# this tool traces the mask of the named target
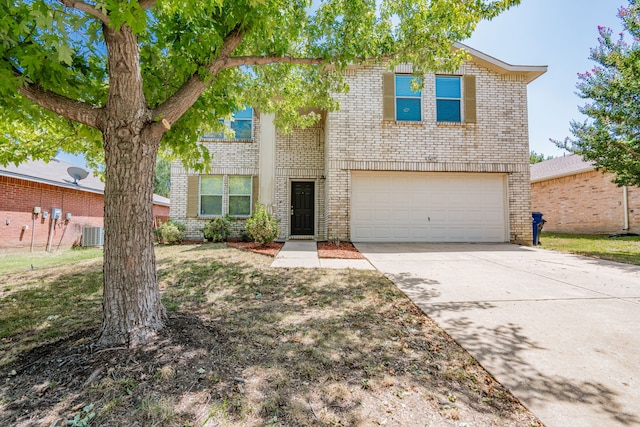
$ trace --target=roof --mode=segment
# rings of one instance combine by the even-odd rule
[[[452,46],[456,49],[462,49],[468,52],[471,56],[473,62],[499,74],[520,74],[524,75],[528,85],[547,71],[548,66],[512,65],[507,63],[460,43],[456,43]]]
[[[37,160],[22,163],[17,166],[11,164],[4,167],[0,165],[0,176],[4,176],[66,188],[100,194],[104,194],[104,184],[99,178],[90,172],[86,178],[75,182],[66,170],[71,167],[77,167],[79,166],[57,159],[53,159],[48,162]],[[170,199],[154,194],[153,199],[154,204],[170,206]]]
[[[531,173],[531,182],[537,182],[587,172],[594,170],[593,163],[583,160],[582,156],[575,154],[571,154],[541,162],[531,165],[530,169]]]

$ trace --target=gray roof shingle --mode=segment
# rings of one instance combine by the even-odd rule
[[[67,188],[95,193],[104,194],[104,183],[96,176],[89,172],[87,178],[79,180],[75,184],[73,179],[66,170],[70,167],[78,167],[76,165],[56,159],[53,159],[48,162],[37,160],[22,163],[17,166],[10,164],[6,166],[0,166],[0,175],[5,176]],[[166,205],[170,205],[170,199],[154,194],[153,198],[154,204]]]
[[[584,161],[581,155],[571,154],[541,162],[531,165],[530,169],[531,173],[531,182],[535,182],[582,173],[594,170],[592,162]]]

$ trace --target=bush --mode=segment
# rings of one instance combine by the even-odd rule
[[[178,244],[183,241],[186,228],[184,224],[170,219],[170,220],[165,223],[161,224],[159,228],[159,232],[163,243],[168,244]]]
[[[215,218],[209,221],[201,231],[203,232],[204,238],[210,241],[217,242],[225,241],[230,234],[231,230],[231,219],[228,214],[224,216]]]
[[[279,230],[277,221],[271,217],[267,211],[265,206],[258,204],[252,216],[246,221],[246,231],[250,238],[261,245],[265,245],[273,241],[278,236]]]

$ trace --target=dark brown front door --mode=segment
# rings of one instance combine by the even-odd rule
[[[291,215],[291,235],[305,235],[314,236],[314,182],[292,182],[291,195],[291,202],[292,206]]]

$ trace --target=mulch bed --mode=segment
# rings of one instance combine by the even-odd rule
[[[227,242],[227,245],[238,249],[245,250],[273,257],[275,257],[283,245],[283,243],[273,242],[263,246],[261,244],[254,242]]]
[[[319,258],[327,258],[350,259],[364,259],[364,256],[356,249],[352,243],[348,242],[342,242],[338,245],[334,243],[330,242],[318,242],[317,245]]]

